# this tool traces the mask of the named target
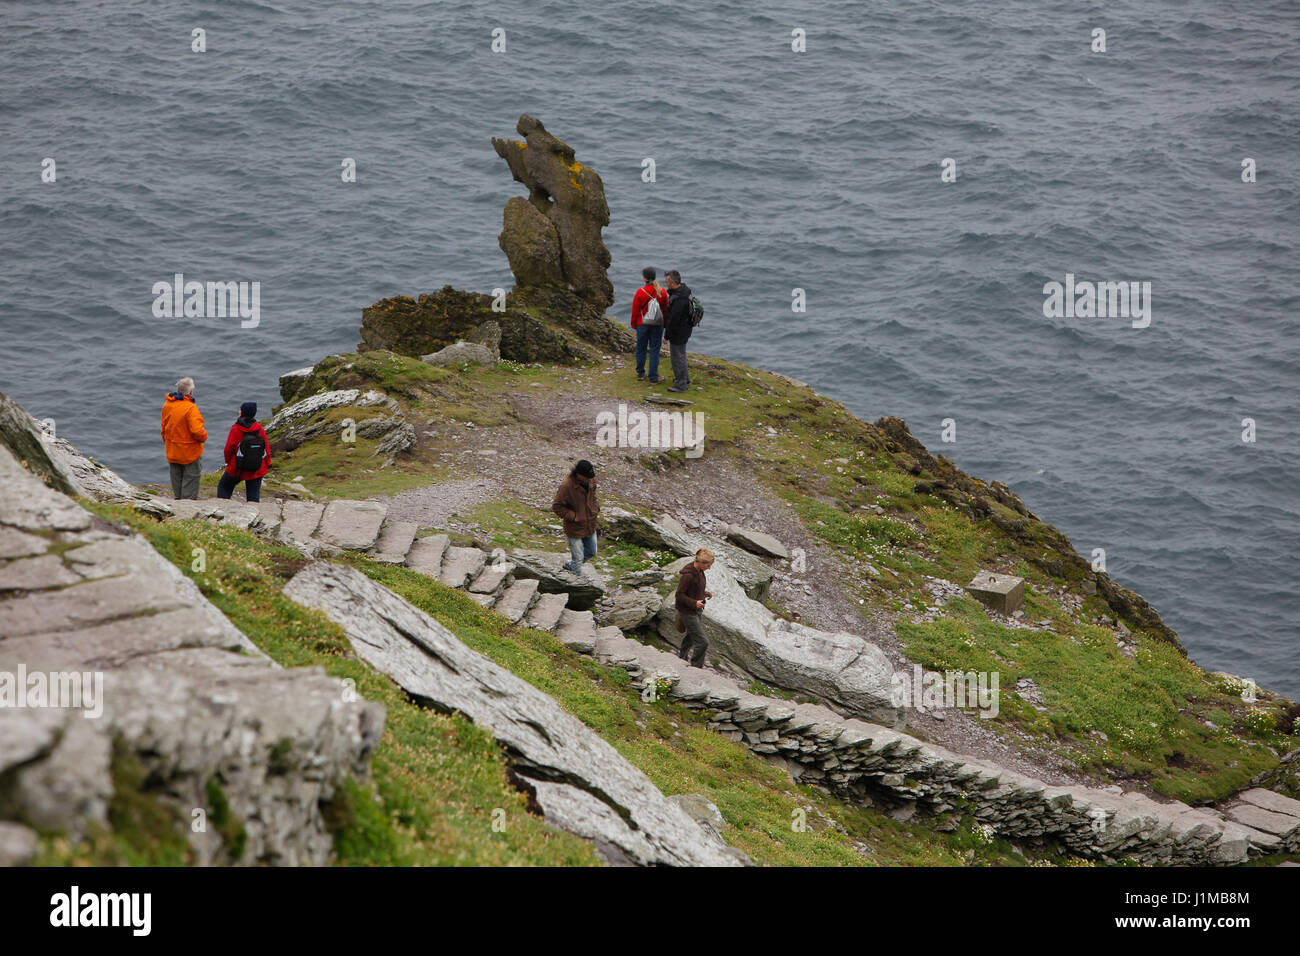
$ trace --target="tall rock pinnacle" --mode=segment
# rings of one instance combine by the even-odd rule
[[[611,260],[600,230],[610,221],[601,178],[590,168],[576,161],[573,149],[547,131],[539,120],[524,113],[515,128],[524,141],[492,138],[493,149],[507,162],[515,180],[529,187],[529,198],[513,197],[506,203],[499,244],[507,256],[518,286],[557,285],[570,288],[577,294],[603,310],[614,303],[613,288],[607,272]]]

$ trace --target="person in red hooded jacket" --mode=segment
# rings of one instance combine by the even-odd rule
[[[271,459],[268,439],[263,427],[256,419],[257,405],[253,402],[246,402],[241,405],[240,416],[232,427],[225,444],[224,453],[226,468],[219,481],[216,497],[229,500],[240,481],[245,481],[246,499],[249,503],[260,501],[260,490],[263,477],[268,473]]]

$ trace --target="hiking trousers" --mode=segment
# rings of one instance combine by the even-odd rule
[[[201,474],[201,460],[185,465],[169,462],[170,476],[174,499],[198,499]]]
[[[702,627],[701,614],[681,612],[681,618],[687,632],[683,638],[678,656],[694,667],[702,667],[708,647],[708,642]]]

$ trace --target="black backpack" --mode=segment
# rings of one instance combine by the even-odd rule
[[[266,453],[266,444],[260,432],[250,432],[245,434],[240,441],[235,454],[235,461],[237,469],[241,471],[252,472],[259,470]]]
[[[704,313],[704,309],[702,304],[698,297],[692,295],[690,298],[690,306],[691,324],[692,328],[699,325],[702,321]]]

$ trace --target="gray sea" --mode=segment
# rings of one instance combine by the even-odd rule
[[[200,403],[219,430],[246,399],[271,409],[279,373],[356,346],[361,308],[387,295],[512,284],[497,238],[504,199],[521,191],[488,143],[531,112],[602,174],[613,219],[606,233],[622,316],[644,265],[679,269],[707,306],[694,348],[800,377],[866,419],[898,414],[928,446],[977,476],[1005,481],[1088,556],[1103,547],[1111,574],[1152,601],[1201,663],[1300,697],[1296,544],[1300,528],[1300,344],[1296,332],[1300,206],[1300,17],[1294,2],[873,2],[571,3],[501,0],[485,3],[224,1],[219,4],[8,2],[0,6],[0,387],[79,446],[136,481],[166,480],[156,421],[162,397],[182,373],[198,378]],[[260,282],[259,325],[242,329],[239,319],[155,318],[153,286],[179,273],[192,280]],[[1150,282],[1149,319],[1044,314],[1045,282]],[[357,182],[344,183],[340,164],[351,158]],[[955,443],[941,441],[944,419],[955,422]]]

